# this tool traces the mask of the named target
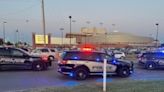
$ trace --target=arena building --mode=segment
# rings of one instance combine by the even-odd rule
[[[51,37],[51,34],[46,35],[46,46],[49,47],[55,47],[60,46],[65,47],[76,46],[86,44],[92,44],[96,46],[97,47],[131,47],[151,47],[156,45],[156,41],[151,37],[148,37],[140,36],[128,33],[118,32],[107,32],[107,30],[103,28],[89,28],[83,27],[79,33],[66,33],[65,37],[64,38],[56,37]],[[42,47],[44,44],[43,35],[39,35],[33,34],[33,47]],[[71,42],[70,44],[70,40],[71,38]],[[159,42],[158,43],[159,45]]]
[[[119,31],[114,32],[110,32],[108,33],[106,29],[91,28],[87,29],[88,28],[82,28],[81,31],[81,33],[77,34],[78,33],[74,34],[70,34],[68,33],[67,32],[66,37],[70,37],[70,35],[73,37],[78,39],[78,44],[92,44],[96,45],[100,47],[129,47],[127,46],[134,47],[151,47],[156,45],[156,41],[151,37],[148,37],[140,36],[128,33],[118,32]],[[159,45],[159,42],[158,43]]]

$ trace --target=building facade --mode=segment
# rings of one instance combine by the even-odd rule
[[[83,27],[79,33],[66,33],[65,38],[57,37],[52,37],[51,34],[46,35],[46,47],[53,47],[60,46],[65,47],[76,46],[86,44],[92,44],[97,47],[151,47],[156,45],[156,42],[154,38],[150,37],[148,37],[140,36],[128,33],[118,32],[111,32],[107,33],[106,29],[102,28],[89,28]],[[33,46],[34,48],[39,46],[40,47],[44,46],[44,42],[43,35],[37,35],[33,33]],[[159,42],[158,43],[159,45]]]

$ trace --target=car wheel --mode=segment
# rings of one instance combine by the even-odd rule
[[[36,71],[40,71],[44,69],[44,64],[40,62],[34,62],[32,66],[32,69]]]
[[[147,63],[146,65],[146,69],[150,69],[151,70],[155,69],[155,63]]]
[[[82,68],[83,69],[77,69],[75,72],[75,78],[78,80],[85,80],[88,76],[88,71],[87,70]]]
[[[128,77],[130,75],[130,71],[129,68],[125,67],[121,68],[118,70],[118,75],[121,77]]]
[[[54,57],[53,56],[49,56],[48,59],[50,61],[54,61]]]

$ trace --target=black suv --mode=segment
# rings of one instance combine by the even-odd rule
[[[145,53],[144,53],[139,57],[138,62],[139,60],[139,65],[147,69],[151,69],[164,68],[164,52],[147,52]]]
[[[31,55],[25,51],[21,49],[10,47],[0,47],[0,69],[21,69],[19,68],[23,69],[21,68],[26,69],[32,69],[37,71],[42,70],[48,69],[46,68],[49,66],[51,66],[51,61],[46,60],[43,56],[43,59],[42,57],[34,56]]]
[[[103,52],[93,51],[66,51],[63,53],[63,57],[61,61],[59,61],[59,63],[58,72],[59,72],[65,75],[68,75],[75,78],[79,80],[83,80],[87,78],[90,75],[102,75],[103,73],[103,60],[106,59],[107,59],[107,73],[108,75],[113,74],[111,75],[115,74],[119,75],[121,77],[128,77],[133,71],[133,63],[128,61],[123,60],[119,60],[115,59],[107,54]]]

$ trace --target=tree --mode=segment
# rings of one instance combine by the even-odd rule
[[[4,44],[3,43],[3,39],[0,39],[0,45]]]
[[[13,45],[13,43],[9,41],[8,42],[7,40],[6,45]]]

